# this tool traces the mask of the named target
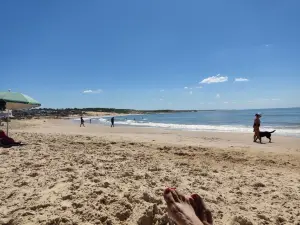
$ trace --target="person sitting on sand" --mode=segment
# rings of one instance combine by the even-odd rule
[[[169,217],[178,225],[213,225],[213,221],[211,212],[206,207],[202,198],[198,194],[194,194],[189,197],[183,195],[173,188],[167,188],[164,192],[164,198],[166,202]]]
[[[254,140],[252,141],[256,142],[258,138],[259,139],[261,144],[260,129],[260,125],[261,121],[260,123],[261,114],[257,113],[256,115],[255,113],[255,117],[253,126],[254,138],[253,136]]]
[[[14,145],[19,145],[22,143],[20,142],[15,142],[14,139],[11,138],[7,136],[3,130],[0,130],[0,144],[7,146]]]
[[[84,122],[84,120],[82,116],[80,118],[81,122],[80,127],[82,126],[85,127]]]

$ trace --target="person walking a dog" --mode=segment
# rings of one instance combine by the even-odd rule
[[[254,142],[258,141],[256,140],[259,139],[260,141],[261,144],[260,130],[260,126],[261,120],[260,122],[261,114],[257,113],[256,115],[255,113],[255,117],[253,126],[254,138]]]

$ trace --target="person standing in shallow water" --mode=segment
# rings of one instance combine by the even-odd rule
[[[82,116],[81,115],[80,120],[81,120],[80,127],[82,126],[85,127],[84,122],[84,120]]]
[[[114,127],[114,117],[112,117],[111,120],[111,127]]]

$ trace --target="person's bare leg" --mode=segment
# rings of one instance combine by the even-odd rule
[[[186,197],[175,190],[173,189],[167,188],[164,193],[164,198],[167,204],[168,213],[171,218],[176,224],[177,225],[203,225],[203,224],[197,216],[195,211],[192,205],[191,201],[189,201]]]
[[[254,136],[254,142],[258,141],[257,140],[258,138],[261,144],[261,142],[260,131],[258,130],[256,130]]]

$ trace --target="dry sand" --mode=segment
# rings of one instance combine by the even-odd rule
[[[300,138],[294,138],[274,136],[274,143],[256,144],[252,142],[252,134],[185,132],[146,128],[118,127],[112,128],[88,124],[83,128],[64,120],[33,120],[14,123],[12,137],[28,145],[6,149],[0,148],[0,224],[14,225],[19,224],[46,224],[50,225],[65,224],[120,224],[159,225],[168,224],[162,193],[166,186],[175,187],[186,194],[199,193],[212,211],[216,224],[233,225],[272,224],[300,224]]]

